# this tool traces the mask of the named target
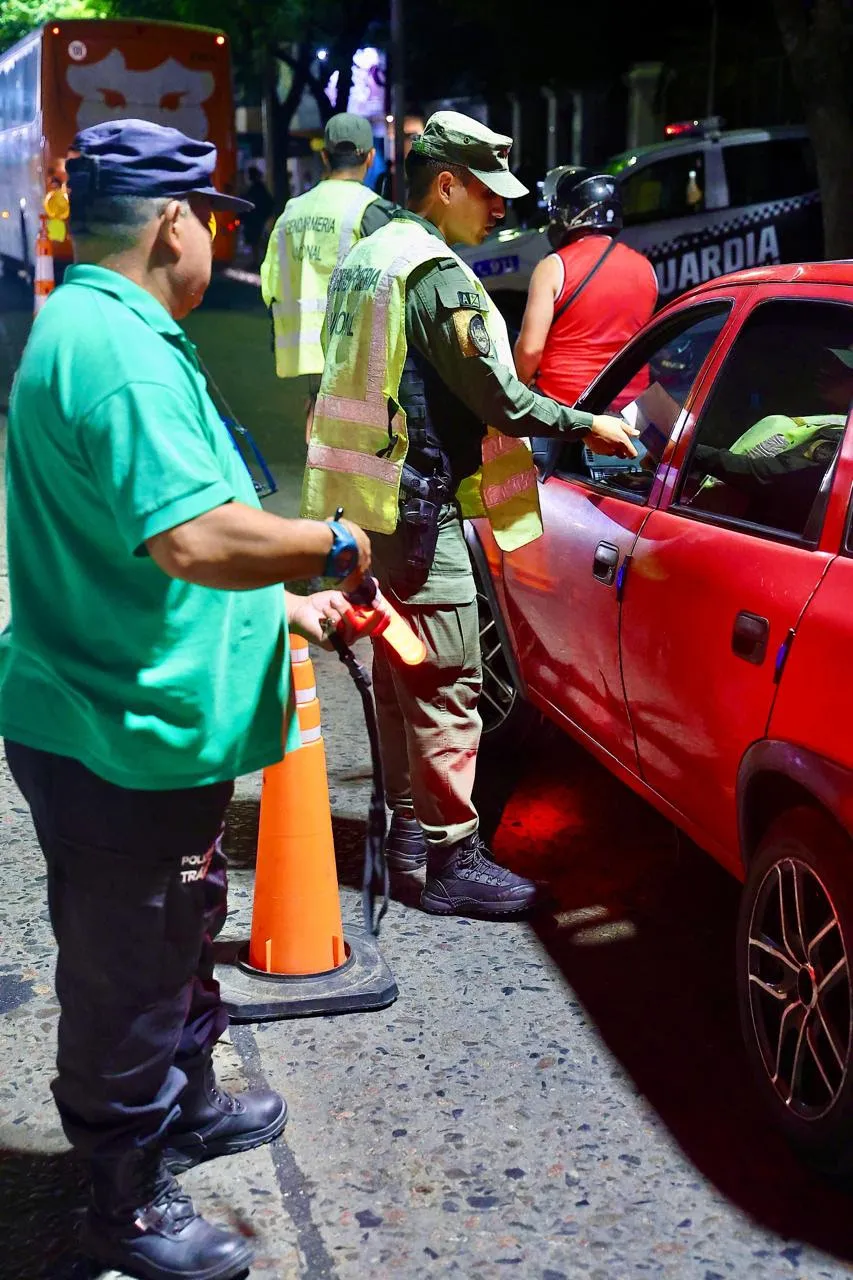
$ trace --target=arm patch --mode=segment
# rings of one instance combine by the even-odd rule
[[[454,328],[461,352],[464,357],[488,356],[491,349],[491,343],[482,314],[478,311],[470,309],[457,309],[452,314]]]

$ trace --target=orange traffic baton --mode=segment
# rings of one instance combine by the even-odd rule
[[[313,666],[306,640],[291,634],[291,669],[302,744],[263,773],[252,928],[249,944],[218,943],[216,975],[231,1019],[239,1023],[385,1008],[395,1000],[399,989],[369,930],[343,930],[341,916],[324,747]]]
[[[40,217],[40,225],[36,243],[36,252],[34,278],[34,315],[38,315],[47,297],[53,290],[55,286],[52,248],[47,233],[47,218],[43,213]]]

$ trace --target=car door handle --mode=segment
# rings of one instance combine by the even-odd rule
[[[763,662],[766,655],[770,629],[768,619],[746,611],[742,611],[737,614],[734,625],[732,640],[732,648],[735,655],[748,662],[759,665]]]
[[[619,557],[619,548],[606,542],[600,542],[596,548],[593,561],[593,577],[607,585],[611,585],[615,580]]]

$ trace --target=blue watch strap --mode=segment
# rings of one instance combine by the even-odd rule
[[[339,582],[346,578],[356,567],[358,563],[358,549],[356,541],[351,532],[343,525],[337,521],[331,520],[327,522],[333,533],[333,543],[327,557],[323,576]]]

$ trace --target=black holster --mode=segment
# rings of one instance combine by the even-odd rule
[[[436,548],[441,507],[451,498],[449,486],[441,477],[423,477],[408,465],[404,465],[401,482],[400,497],[400,517],[399,528],[403,542],[407,568],[425,577],[432,565]]]

